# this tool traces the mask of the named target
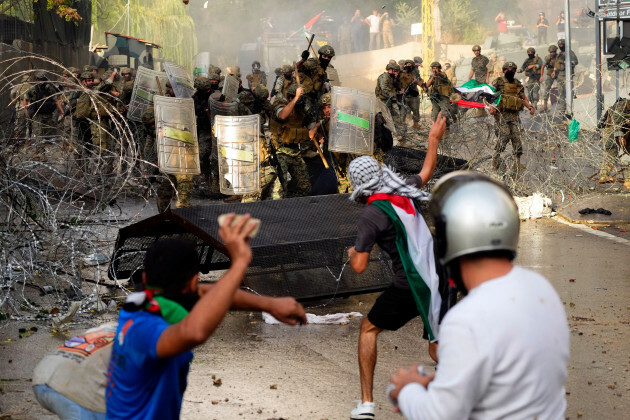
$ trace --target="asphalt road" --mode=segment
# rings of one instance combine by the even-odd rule
[[[210,341],[196,350],[183,407],[182,419],[346,419],[359,395],[359,382],[356,353],[360,319],[354,319],[345,325],[312,325],[293,327],[264,324],[259,314],[230,313]],[[623,418],[630,408],[630,305],[630,270],[627,264],[630,240],[585,226],[570,225],[555,219],[522,222],[518,264],[542,273],[551,281],[564,302],[571,331],[571,357],[567,385],[567,419],[597,419]],[[13,419],[54,419],[37,405],[31,390],[30,377],[34,366],[41,357],[63,340],[89,325],[73,325],[68,332],[53,334],[44,322],[37,324],[39,330],[30,337],[17,339],[19,327],[33,326],[32,322],[15,321],[3,324],[0,333],[0,413]],[[379,341],[379,355],[375,379],[375,395],[378,419],[400,418],[393,413],[384,393],[389,375],[398,367],[420,362],[432,369],[434,365],[428,356],[420,322],[416,319],[399,331],[382,334]],[[372,294],[309,304],[309,313],[321,314],[356,311],[366,314],[377,295]]]

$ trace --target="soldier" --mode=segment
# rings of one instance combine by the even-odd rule
[[[199,151],[201,175],[197,178],[202,186],[201,189],[205,191],[209,188],[211,172],[210,162],[212,151],[212,128],[209,115],[208,100],[213,91],[213,86],[210,78],[199,77],[194,81],[197,85],[197,89],[192,98],[194,102]],[[218,79],[217,74],[212,74],[213,78]]]
[[[389,109],[393,117],[400,117],[401,113],[396,96],[397,95],[398,75],[400,71],[399,65],[395,63],[388,63],[386,66],[386,71],[379,76],[377,80],[377,85],[375,89],[375,94],[377,98],[384,102]]]
[[[444,71],[445,74],[451,83],[453,87],[455,87],[457,83],[456,71],[456,67],[451,61],[447,59],[445,62]]]
[[[121,108],[121,112],[125,113],[130,101],[132,95],[135,78],[131,68],[125,67],[121,69],[121,73],[122,81],[119,88],[120,92],[119,99],[121,101],[124,108],[125,109]]]
[[[526,97],[522,83],[514,77],[518,66],[512,62],[506,62],[503,67],[504,75],[493,82],[493,86],[496,90],[497,94],[501,94],[501,99],[497,107],[490,107],[490,113],[495,117],[495,130],[497,137],[497,141],[492,159],[492,165],[495,170],[498,170],[500,165],[500,155],[505,149],[509,141],[511,141],[515,160],[512,168],[515,173],[520,169],[527,169],[520,161],[523,151],[520,135],[520,121],[519,112],[526,106],[529,110],[532,116],[535,110]]]
[[[274,87],[276,94],[276,99],[286,99],[287,91],[292,82],[293,76],[293,66],[286,64],[281,66],[281,75],[276,79],[276,83]]]
[[[489,61],[488,58],[481,54],[481,47],[478,45],[474,45],[472,49],[474,53],[475,57],[474,56],[471,62],[471,69],[469,75],[469,80],[475,79],[479,84],[488,84],[489,73],[488,68]]]
[[[295,185],[295,191],[294,196],[308,196],[311,191],[311,184],[306,164],[304,160],[303,152],[310,149],[309,129],[305,128],[306,113],[298,102],[304,93],[304,88],[293,85],[287,90],[287,100],[280,100],[274,104],[270,129],[272,136],[272,141],[278,141],[277,154],[284,183],[285,195],[288,190],[288,182],[293,181]]]
[[[249,89],[253,91],[259,84],[266,86],[267,84],[267,74],[261,70],[261,65],[259,61],[254,61],[252,64],[252,73],[246,76],[248,83]]]
[[[548,49],[549,54],[545,57],[543,66],[540,70],[540,77],[539,81],[543,84],[543,105],[542,112],[547,111],[547,104],[554,81],[557,79],[557,75],[555,71],[557,56],[557,49],[558,49],[556,45],[550,45]],[[544,80],[544,73],[545,69],[548,77]]]
[[[557,79],[558,95],[559,95],[557,108],[555,109],[562,114],[566,111],[566,64],[565,41],[564,39],[560,39],[557,44],[560,51],[558,54],[555,64],[554,70]],[[571,77],[573,76],[575,68],[578,63],[577,57],[573,51],[571,51],[570,61],[571,67]]]
[[[420,56],[416,56],[413,58],[414,64],[414,68],[413,73],[415,77],[419,80],[422,78],[420,72],[420,68],[424,67],[423,66],[423,60]]]
[[[87,71],[83,71],[80,76],[80,80],[84,90],[77,91],[79,94],[76,100],[76,105],[71,115],[77,130],[77,137],[78,147],[75,153],[75,159],[83,170],[87,170],[89,157],[87,151],[90,147],[91,143],[91,138],[90,117],[92,109],[92,96],[87,92],[93,89],[94,85],[94,73]]]
[[[313,85],[313,90],[315,97],[314,99],[319,100],[320,96],[329,90],[328,83],[328,78],[326,73],[327,67],[334,68],[330,63],[335,54],[333,47],[329,45],[323,45],[318,51],[319,58],[317,60],[313,59],[308,59],[309,53],[307,50],[303,51],[301,56],[302,60],[298,64],[298,70],[300,70],[302,66],[307,60],[317,65],[306,66],[307,68],[304,72],[311,78]]]
[[[90,72],[93,74],[93,78],[97,78],[98,76],[98,69],[96,66],[87,64],[89,65],[83,65],[83,72]]]
[[[30,76],[29,74],[24,74],[21,78],[21,82],[13,87],[10,92],[10,96],[12,103],[15,103],[15,126],[13,134],[13,138],[20,138],[25,137],[29,134],[30,120],[28,116],[28,112],[26,107],[24,104],[24,94],[31,89]]]
[[[604,144],[604,156],[599,175],[599,183],[605,183],[614,182],[614,178],[610,177],[610,171],[614,167],[620,151],[628,154],[628,139],[630,136],[630,100],[626,98],[619,98],[606,112],[598,126],[601,130],[603,128],[601,136]],[[630,176],[626,173],[624,186],[630,189]],[[620,169],[618,173],[625,172]],[[624,169],[628,172],[628,167]]]
[[[213,93],[219,89],[220,77],[217,73],[209,73],[208,78],[210,82],[211,90],[211,94]]]
[[[58,97],[59,91],[53,84],[49,82],[45,72],[38,70],[35,74],[35,84],[29,88],[24,95],[22,101],[23,106],[26,113],[26,117],[32,119],[32,133],[34,137],[56,135],[56,124],[53,117],[54,110],[58,110],[61,115],[65,114],[62,104]]]
[[[432,121],[436,121],[439,114],[441,112],[443,116],[447,118],[447,129],[455,119],[452,106],[450,102],[450,95],[454,93],[454,90],[452,85],[446,74],[441,71],[442,65],[438,62],[433,62],[431,65],[432,76],[427,83],[427,89],[428,87],[432,106]]]
[[[414,74],[415,65],[413,60],[404,60],[403,72],[399,75],[401,98],[405,105],[407,106],[403,108],[401,120],[405,123],[407,111],[407,107],[411,110],[413,121],[413,129],[420,129],[419,121],[420,119],[419,110],[420,102],[418,86],[424,86],[424,81],[416,76]]]
[[[523,63],[522,67],[516,73],[520,73],[524,72],[526,77],[525,86],[527,92],[527,96],[534,107],[539,102],[540,96],[540,88],[539,73],[543,66],[542,60],[536,53],[535,48],[531,47],[527,49],[528,58]]]

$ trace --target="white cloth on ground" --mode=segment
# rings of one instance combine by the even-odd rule
[[[354,318],[358,318],[364,316],[358,312],[352,312],[350,313],[338,313],[334,314],[318,315],[307,313],[307,322],[310,324],[347,324],[350,320]],[[268,313],[264,312],[262,314],[265,323],[270,324],[280,324],[282,323]]]

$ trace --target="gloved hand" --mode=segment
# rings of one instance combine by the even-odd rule
[[[309,55],[310,55],[308,50],[304,50],[301,54],[301,57],[302,61],[306,61],[309,57]]]

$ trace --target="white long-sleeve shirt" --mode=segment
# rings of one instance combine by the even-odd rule
[[[566,405],[564,384],[566,380],[569,355],[569,330],[566,316],[561,300],[549,282],[541,275],[515,265],[507,275],[482,283],[447,313],[441,325],[438,352],[439,363],[434,380],[426,388],[416,383],[406,385],[399,394],[398,404],[405,417],[412,420],[517,419],[563,419]]]

